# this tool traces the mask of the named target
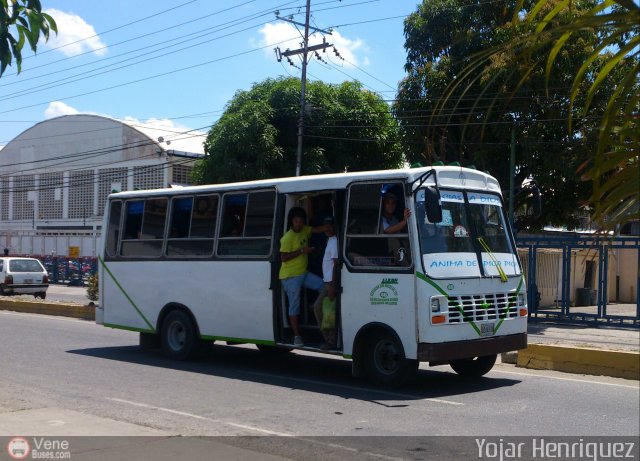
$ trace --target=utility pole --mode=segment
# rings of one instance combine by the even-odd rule
[[[328,43],[323,39],[323,43],[321,44],[309,47],[309,30],[312,29],[315,31],[330,35],[332,32],[312,27],[309,25],[310,19],[310,6],[311,0],[306,0],[306,6],[305,23],[302,24],[292,20],[278,16],[278,19],[297,25],[304,26],[304,31],[302,48],[294,50],[287,50],[281,53],[279,48],[276,48],[276,54],[279,62],[284,57],[302,54],[301,84],[300,107],[297,136],[296,166],[295,175],[300,177],[302,162],[302,150],[304,130],[304,117],[306,101],[306,72],[309,52],[320,50],[324,50],[333,45]]]
[[[509,169],[510,175],[509,188],[508,217],[512,227],[514,223],[514,201],[515,189],[514,185],[515,167],[516,141],[515,121],[511,129],[510,159],[510,165]]]

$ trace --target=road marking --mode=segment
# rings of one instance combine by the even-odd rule
[[[517,375],[534,377],[552,379],[566,381],[585,383],[595,384],[618,387],[628,388],[636,390],[638,389],[638,386],[627,385],[623,384],[613,383],[609,383],[584,379],[570,378],[551,376],[536,374],[519,372],[505,371],[493,369],[490,373],[501,373]]]
[[[138,407],[145,408],[177,415],[211,422],[219,424],[223,424],[269,435],[286,436],[293,436],[293,434],[278,432],[247,425],[230,422],[206,417],[199,415],[166,408],[146,404],[117,398],[107,398],[107,400],[130,405]]]
[[[326,387],[332,387],[340,389],[363,392],[368,392],[402,398],[403,399],[410,399],[418,401],[426,401],[458,406],[464,406],[464,403],[435,398],[424,398],[414,395],[374,389],[333,383],[308,379],[287,377],[265,373],[247,371],[246,374],[283,380],[303,383],[308,384],[314,384]]]
[[[107,397],[106,399],[111,401],[154,410],[191,418],[212,422],[218,424],[222,424],[234,427],[269,435],[288,437],[295,437],[301,440],[312,443],[340,449],[351,452],[364,454],[373,457],[390,461],[407,461],[406,458],[393,457],[371,452],[363,452],[355,448],[333,443],[330,443],[298,436],[294,434],[274,431],[248,425],[210,418],[195,414],[147,404],[116,398],[111,398]]]

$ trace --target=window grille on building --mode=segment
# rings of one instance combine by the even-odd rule
[[[98,215],[103,215],[104,209],[108,195],[114,190],[123,191],[127,190],[127,179],[128,181],[127,167],[123,168],[108,168],[99,170],[98,201]]]
[[[139,190],[160,188],[164,187],[164,173],[166,166],[165,164],[151,164],[153,165],[138,166],[133,168],[133,186],[134,190]]]
[[[46,220],[53,219],[63,219],[63,172],[59,172],[52,172],[44,173],[39,175],[38,195],[38,218]]]
[[[9,221],[9,216],[8,214],[9,210],[9,196],[10,192],[9,187],[9,177],[0,178],[0,221]]]
[[[33,194],[35,190],[35,175],[22,175],[13,177],[13,219],[18,220],[31,220],[35,218],[34,213],[34,201],[28,198],[32,198],[30,192]]]
[[[85,170],[83,171],[71,171],[69,175],[69,194],[68,215],[70,219],[86,218],[93,215],[94,193],[94,172],[91,170]]]
[[[192,169],[190,166],[184,165],[174,164],[172,167],[172,183],[180,185],[187,185],[191,184],[190,179]]]

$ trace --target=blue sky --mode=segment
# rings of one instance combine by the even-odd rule
[[[304,0],[248,0],[226,1],[200,0],[138,0],[132,1],[42,0],[43,8],[57,20],[59,31],[47,44],[41,43],[35,56],[25,47],[22,73],[15,76],[15,68],[10,66],[0,80],[0,147],[26,129],[45,119],[72,113],[91,113],[162,126],[172,130],[207,129],[219,116],[236,91],[249,89],[253,83],[271,77],[291,75],[299,77],[300,70],[276,59],[273,49],[278,43],[282,50],[299,47],[300,35],[292,25],[275,19],[274,11],[279,10],[282,16],[293,14],[293,20],[304,22]],[[387,99],[393,98],[399,80],[403,78],[406,55],[403,45],[403,17],[415,10],[416,1],[380,0],[312,0],[312,25],[322,29],[333,28],[333,34],[326,36],[327,41],[335,44],[344,62],[330,52],[323,63],[313,59],[308,67],[309,78],[336,83],[348,80],[358,80]],[[322,36],[315,35],[310,44],[322,42]]]

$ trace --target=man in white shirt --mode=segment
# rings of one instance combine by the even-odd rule
[[[328,238],[322,263],[323,275],[323,280],[325,284],[324,296],[319,297],[314,306],[314,312],[320,329],[325,341],[320,348],[324,350],[332,350],[336,348],[337,343],[336,339],[335,316],[336,309],[335,302],[337,295],[336,274],[340,267],[337,238],[335,234],[334,223],[333,217],[326,217],[323,223],[325,226],[325,234]]]

